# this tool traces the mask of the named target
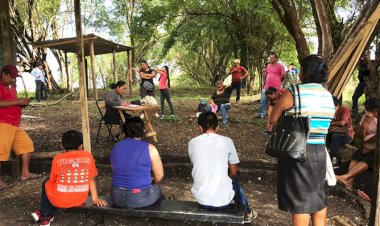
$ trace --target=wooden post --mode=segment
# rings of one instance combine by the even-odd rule
[[[14,56],[12,49],[12,41],[10,25],[9,6],[9,1],[7,0],[1,0],[0,3],[0,9],[1,7],[0,14],[0,23],[2,39],[2,49],[1,49],[3,56],[3,60],[4,61],[0,62],[0,66],[10,64],[14,64],[13,56]]]
[[[377,133],[377,143],[375,151],[375,158],[373,170],[373,186],[371,198],[371,209],[369,223],[368,225],[380,226],[380,202],[379,198],[380,192],[380,182],[379,178],[380,170],[380,133],[378,132]],[[378,80],[377,93],[377,97],[379,96],[380,92],[380,79]],[[378,105],[378,110],[376,111],[380,112],[380,103],[379,98],[377,101]],[[378,131],[380,131],[380,123],[377,123],[377,131]],[[376,72],[378,76],[380,75],[380,71]]]
[[[113,78],[115,83],[117,82],[116,75],[116,52],[114,48],[112,55],[113,56],[112,60],[113,58]]]
[[[67,52],[64,52],[65,61],[65,65],[66,79],[66,84],[67,88],[66,86],[68,92],[71,91],[71,76],[69,74],[68,65],[68,61]]]
[[[80,0],[74,0],[75,16],[76,31],[77,41],[77,53],[78,63],[79,85],[79,91],[80,95],[82,126],[83,138],[83,142],[84,150],[91,152],[90,132],[89,127],[89,121],[88,108],[86,88],[86,83],[84,71],[84,60],[83,37],[82,32],[81,15],[81,11]]]
[[[92,81],[93,85],[94,99],[97,100],[98,100],[98,96],[96,84],[95,66],[94,46],[94,44],[93,39],[90,39],[89,42],[90,59],[91,63],[91,67]]]
[[[128,50],[127,53],[128,61],[127,78],[128,83],[129,87],[129,96],[131,99],[132,95],[132,71],[131,67],[132,67],[131,55],[130,51],[132,50]],[[132,51],[134,51],[133,49]]]

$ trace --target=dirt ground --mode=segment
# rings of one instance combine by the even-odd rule
[[[276,173],[275,169],[276,161],[264,153],[264,146],[268,137],[262,133],[265,128],[266,120],[256,119],[254,116],[258,108],[257,96],[244,96],[240,105],[233,104],[229,114],[229,125],[219,133],[232,138],[238,151],[240,162],[239,167],[241,179],[251,206],[258,211],[259,216],[251,225],[289,225],[291,221],[290,214],[278,210],[276,198]],[[191,186],[191,167],[187,152],[188,141],[199,134],[199,130],[196,124],[195,110],[200,98],[208,99],[213,90],[206,88],[196,89],[173,89],[171,93],[174,105],[176,117],[163,119],[154,118],[154,126],[158,134],[158,141],[156,145],[164,162],[166,177],[162,184],[163,192],[166,196],[179,200],[193,200],[190,190]],[[23,110],[23,114],[39,118],[23,118],[22,127],[27,130],[34,142],[36,152],[60,151],[61,134],[70,129],[81,129],[80,105],[79,101],[68,101],[64,100],[56,105],[28,107]],[[18,180],[8,176],[9,172],[3,171],[2,176],[8,181],[17,183],[14,187],[0,194],[0,225],[35,225],[29,213],[39,208],[40,188],[43,179],[25,182],[17,182]],[[90,128],[91,132],[92,152],[100,166],[97,181],[100,194],[108,195],[112,176],[106,166],[109,162],[109,154],[114,144],[112,141],[107,141],[107,129],[102,126],[98,144],[95,140],[99,121],[99,116],[94,101],[89,101]],[[328,225],[332,225],[332,218],[339,215],[358,225],[366,225],[368,221],[368,205],[355,196],[343,191],[339,188],[328,188]],[[156,219],[130,218],[123,218],[112,216],[106,216],[105,225],[215,225],[210,223],[168,221]],[[83,221],[79,214],[65,213],[58,211],[54,225],[82,225]],[[32,170],[49,173],[49,168],[45,166],[50,160],[40,161],[32,160]],[[104,97],[104,91],[99,95]],[[230,100],[234,103],[234,97]]]

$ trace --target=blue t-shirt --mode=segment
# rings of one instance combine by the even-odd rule
[[[117,143],[112,150],[111,157],[110,157],[112,168],[112,185],[118,187],[130,189],[145,189],[150,187],[152,180],[151,169],[152,167],[149,150],[149,144],[144,141],[128,138],[124,140]]]

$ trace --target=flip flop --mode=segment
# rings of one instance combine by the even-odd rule
[[[369,202],[371,202],[371,198],[363,191],[362,190],[358,190],[357,192],[360,197]]]
[[[38,179],[43,177],[43,174],[37,174],[31,173],[31,176],[27,177],[29,178],[24,179],[20,178],[21,181],[26,181]]]
[[[14,186],[14,184],[10,183],[5,183],[1,186],[0,187],[0,192],[5,191],[5,190]]]

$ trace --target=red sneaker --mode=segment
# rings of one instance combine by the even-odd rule
[[[40,226],[50,226],[50,224],[54,219],[54,217],[53,216],[50,216],[46,217],[42,217],[42,219],[40,221]]]
[[[40,221],[42,217],[40,210],[37,210],[32,213],[31,214],[31,215],[35,221],[36,222]]]

